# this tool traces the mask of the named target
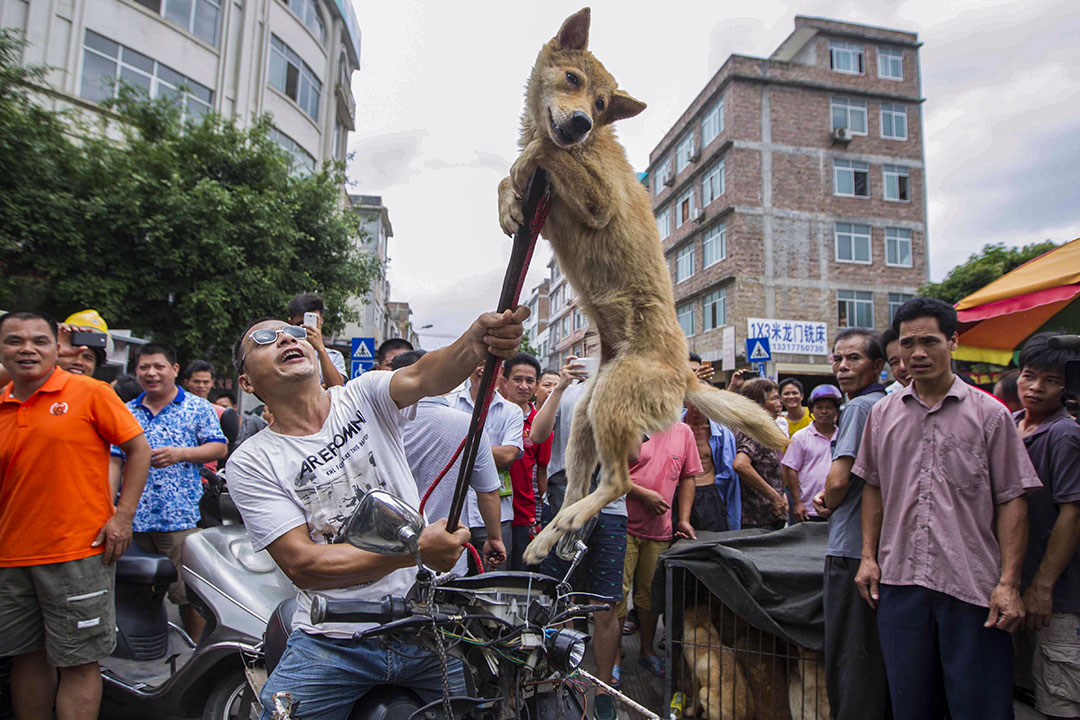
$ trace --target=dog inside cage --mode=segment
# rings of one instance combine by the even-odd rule
[[[669,567],[666,618],[670,618],[668,653],[668,697],[680,692],[685,696],[683,715],[704,720],[827,720],[830,714],[825,685],[823,656],[821,652],[804,647],[754,626],[722,602],[686,567]]]

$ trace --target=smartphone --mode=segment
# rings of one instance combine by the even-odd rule
[[[98,348],[105,349],[107,345],[107,334],[100,332],[72,331],[70,337],[70,342],[73,347],[81,347]]]
[[[746,370],[740,375],[744,380],[748,380],[753,379],[760,377],[760,373],[756,370]]]
[[[319,316],[317,312],[305,312],[304,317],[303,324],[318,329],[318,324]]]

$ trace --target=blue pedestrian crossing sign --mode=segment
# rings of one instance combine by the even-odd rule
[[[759,337],[755,338],[746,338],[746,358],[749,363],[767,362],[772,360],[769,338],[765,337]]]
[[[371,369],[374,366],[376,358],[375,353],[375,339],[372,337],[353,337],[351,341],[350,364],[350,379],[358,377],[364,372]]]

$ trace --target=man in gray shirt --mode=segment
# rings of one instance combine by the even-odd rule
[[[584,563],[589,582],[589,591],[605,599],[591,602],[611,605],[611,610],[593,613],[595,628],[592,646],[599,678],[615,686],[619,684],[619,668],[615,665],[621,638],[621,628],[614,606],[622,597],[622,580],[626,551],[627,520],[626,501],[624,495],[602,508],[590,535],[584,539],[589,548]],[[561,506],[566,485],[565,472],[566,448],[575,406],[584,393],[585,384],[577,381],[585,377],[584,367],[575,363],[576,357],[571,355],[560,372],[560,380],[533,421],[529,439],[538,444],[553,436],[549,470],[547,503],[544,508],[544,519],[548,522]],[[561,579],[569,568],[569,563],[561,560],[553,549],[540,565],[541,573]],[[615,719],[616,713],[612,697],[597,689],[594,717],[602,720]]]
[[[524,419],[520,408],[506,400],[496,390],[492,396],[484,426],[486,435],[490,441],[490,450],[501,484],[499,489],[502,544],[507,558],[512,551],[512,531],[511,526],[513,517],[512,488],[509,469],[517,459],[523,455],[524,443]],[[464,389],[450,400],[450,406],[472,417],[484,366],[481,362],[467,381]],[[470,493],[466,501],[467,518],[474,545],[486,544],[488,534],[485,526],[480,520],[480,511],[475,493]]]
[[[833,442],[832,462],[824,490],[814,497],[814,506],[819,515],[829,519],[829,535],[824,576],[825,646],[826,683],[833,720],[874,720],[890,716],[888,691],[875,614],[861,598],[854,581],[859,567],[862,547],[861,516],[862,478],[851,473],[870,409],[887,394],[878,380],[885,361],[877,335],[868,329],[848,328],[839,332],[835,340],[832,362],[838,385],[848,396]]]
[[[419,400],[414,420],[403,427],[403,439],[407,461],[417,486],[420,497],[424,497],[432,483],[453,456],[468,431],[471,416],[449,406],[444,397],[430,397]],[[505,557],[500,521],[499,478],[493,455],[489,453],[478,453],[469,483],[469,495],[475,498],[475,503],[467,504],[461,519],[468,526],[483,526],[486,530],[486,541],[477,543],[477,551],[494,566],[500,564]],[[461,462],[460,454],[426,502],[424,510],[429,521],[448,517]],[[400,352],[390,363],[390,369],[394,370],[414,364],[426,353],[422,350]],[[468,558],[464,553],[451,572],[460,576],[467,574]],[[486,427],[481,436],[481,447],[491,446]],[[470,512],[470,504],[479,511],[474,518]]]

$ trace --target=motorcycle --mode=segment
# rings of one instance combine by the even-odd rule
[[[459,658],[465,668],[467,696],[448,696],[424,706],[409,689],[392,686],[377,687],[355,703],[348,720],[402,720],[440,717],[449,720],[509,720],[513,718],[576,719],[585,715],[588,685],[601,686],[647,718],[659,717],[581,669],[589,636],[569,626],[573,621],[610,606],[587,603],[598,596],[571,591],[569,580],[588,548],[577,536],[570,536],[555,550],[572,565],[562,581],[533,572],[497,571],[469,577],[437,576],[422,564],[417,543],[425,522],[420,514],[391,494],[377,490],[366,494],[343,530],[343,540],[363,550],[386,555],[413,555],[418,567],[416,582],[406,597],[386,596],[378,601],[331,600],[316,594],[310,610],[312,623],[337,622],[377,623],[353,637],[399,639],[436,654],[440,660],[446,684],[447,659]],[[280,604],[268,628],[264,645],[268,672],[278,662],[288,637],[294,601]],[[303,698],[286,692],[275,693],[270,710],[275,720],[303,719]]]
[[[195,640],[168,618],[164,598],[168,586],[175,581],[178,572],[166,557],[145,552],[133,544],[117,562],[116,579],[117,649],[100,663],[105,695],[111,703],[139,709],[143,718],[155,713],[216,720],[256,717],[261,709],[248,679],[261,673],[263,632],[280,600],[295,596],[295,589],[266,551],[255,552],[220,476],[205,471],[208,485],[200,506],[204,529],[185,539],[181,570],[190,602],[208,623],[201,637]]]

